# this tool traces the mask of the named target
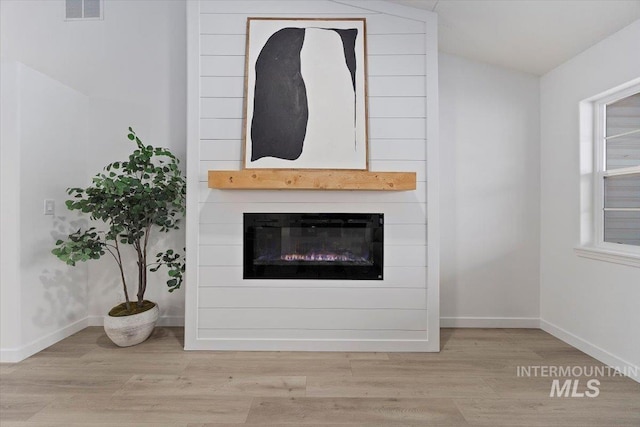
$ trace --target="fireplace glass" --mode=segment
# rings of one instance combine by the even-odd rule
[[[244,213],[244,279],[336,279],[359,280],[383,280],[383,214],[341,213]]]

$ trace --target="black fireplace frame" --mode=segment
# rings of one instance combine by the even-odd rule
[[[384,214],[380,213],[244,213],[243,218],[244,229],[243,254],[243,279],[281,279],[362,280],[383,280],[384,232]],[[260,227],[315,227],[372,228],[370,250],[372,265],[362,265],[346,262],[332,262],[321,265],[310,265],[304,262],[297,263],[293,262],[286,265],[259,265],[254,263],[256,231]]]

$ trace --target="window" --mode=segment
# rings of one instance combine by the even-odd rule
[[[65,0],[65,20],[89,20],[102,19],[102,0]]]
[[[581,106],[581,115],[591,115],[591,120],[581,117],[582,131],[582,163],[585,167],[585,158],[591,161],[590,174],[591,203],[582,203],[582,212],[591,211],[587,216],[591,221],[582,221],[583,227],[591,228],[588,233],[583,232],[583,248],[577,250],[580,255],[603,259],[593,254],[597,252],[605,254],[606,260],[640,266],[640,83],[636,82],[624,88],[584,102]],[[586,142],[590,143],[592,155],[585,155]],[[609,259],[613,256],[621,256],[619,260]],[[591,137],[585,139],[585,133]],[[584,131],[591,126],[591,131]],[[582,192],[584,196],[590,192]]]
[[[602,210],[599,214],[600,234],[603,242],[618,244],[632,245],[640,247],[640,88],[633,88],[639,92],[608,102],[600,102],[597,109],[597,123],[596,146],[602,160],[598,160],[600,185],[602,190],[599,197],[602,203]]]

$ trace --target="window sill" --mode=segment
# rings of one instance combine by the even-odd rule
[[[593,247],[578,247],[573,249],[578,256],[608,262],[640,268],[640,254],[637,254],[625,252],[620,252],[608,249]]]

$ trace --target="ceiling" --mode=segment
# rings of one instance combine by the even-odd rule
[[[448,53],[538,75],[544,74],[574,56],[640,18],[640,0],[389,0],[396,3],[433,11],[438,14],[439,50]]]

